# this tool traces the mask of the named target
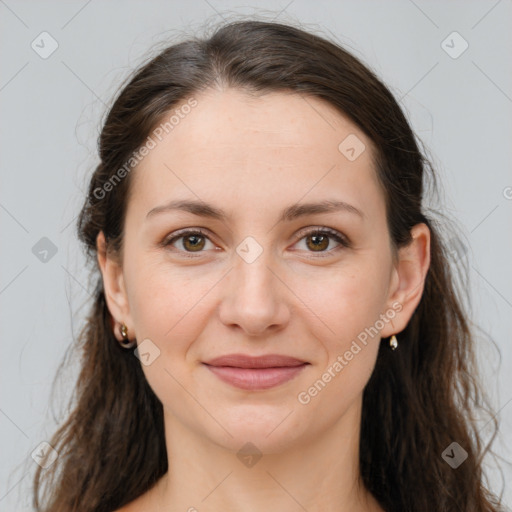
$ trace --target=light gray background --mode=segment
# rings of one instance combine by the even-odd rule
[[[54,408],[48,403],[56,369],[87,311],[88,282],[81,250],[75,237],[75,219],[82,201],[88,176],[97,161],[95,144],[102,117],[121,81],[155,44],[198,30],[204,23],[255,14],[262,18],[303,23],[304,27],[342,43],[375,70],[401,101],[416,131],[426,145],[444,184],[446,212],[458,219],[468,250],[475,322],[491,335],[501,349],[501,362],[491,343],[481,338],[478,355],[484,369],[486,386],[502,424],[494,450],[511,462],[512,404],[512,350],[510,342],[512,323],[512,239],[512,174],[510,170],[512,146],[511,1],[404,1],[381,2],[281,0],[252,2],[253,8],[236,1],[85,1],[47,2],[0,0],[0,31],[1,178],[0,201],[1,243],[0,278],[1,335],[0,378],[0,511],[30,510],[30,490],[35,464],[31,458],[32,451],[55,431],[54,412],[59,419],[77,374],[76,364],[68,363],[64,378],[58,383]],[[42,59],[30,46],[43,30],[49,32],[60,46],[48,59]],[[467,50],[455,60],[444,51],[440,43],[455,30],[470,44]],[[50,238],[58,252],[44,264],[31,250],[42,237]],[[494,461],[489,459],[489,474],[494,491],[500,493],[503,483]],[[512,480],[511,464],[501,462],[506,482]],[[505,490],[505,503],[512,503],[511,489]]]

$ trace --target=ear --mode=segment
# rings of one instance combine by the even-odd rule
[[[123,274],[121,264],[108,253],[104,235],[101,230],[96,238],[97,246],[97,252],[98,262],[102,276],[106,302],[109,310],[116,324],[114,332],[118,340],[122,339],[119,329],[121,323],[127,324],[128,332],[128,338],[130,338],[130,331],[133,332]]]
[[[381,337],[389,337],[404,330],[418,305],[423,293],[425,280],[430,264],[430,231],[426,224],[422,223],[414,226],[411,231],[412,241],[406,246],[398,249],[398,260],[392,272],[390,291],[387,304],[387,309],[394,309],[397,313],[391,322],[387,323],[381,332]]]

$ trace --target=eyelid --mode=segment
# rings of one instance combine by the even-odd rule
[[[341,248],[352,248],[352,243],[346,235],[335,229],[324,226],[308,226],[300,230],[295,236],[294,245],[307,236],[311,236],[317,234],[327,234],[342,246],[326,251],[306,251],[312,254],[318,254],[314,257],[326,257],[336,252]],[[212,243],[214,243],[211,239],[212,235],[204,228],[197,228],[191,227],[179,230],[164,238],[160,245],[165,248],[169,247],[175,241],[188,235],[199,235],[207,239]],[[193,251],[175,250],[180,253],[185,254],[189,257],[193,258],[198,256],[205,251],[199,251],[195,254]]]
[[[310,236],[317,233],[322,234],[327,234],[334,238],[340,238],[339,243],[340,243],[347,247],[351,247],[352,244],[349,238],[343,233],[335,229],[324,226],[308,226],[310,227],[303,228],[297,233],[296,238],[296,242],[308,235]],[[325,252],[330,252],[329,250]]]
[[[188,235],[192,235],[194,234],[199,235],[209,240],[213,243],[215,243],[211,240],[212,236],[209,231],[202,228],[196,228],[193,227],[189,228],[184,228],[174,232],[164,238],[162,242],[159,245],[163,246],[164,248],[167,247],[173,243],[178,239],[183,238]],[[189,254],[193,254],[191,251]],[[181,252],[186,252],[184,251],[178,251]]]

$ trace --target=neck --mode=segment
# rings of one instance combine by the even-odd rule
[[[381,510],[374,498],[366,490],[359,479],[359,432],[361,405],[360,400],[355,402],[342,418],[327,431],[323,431],[282,451],[276,450],[272,453],[264,453],[260,459],[247,457],[242,462],[235,451],[218,444],[190,429],[164,409],[167,451],[169,464],[168,471],[154,488],[154,496],[158,504],[155,510],[180,510],[192,512],[231,510],[242,510],[246,512],[259,512],[263,510],[279,510],[283,512],[295,512],[301,509],[310,512],[335,512],[346,511],[357,512]]]

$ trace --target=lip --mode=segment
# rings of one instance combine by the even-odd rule
[[[287,367],[298,366],[306,363],[306,361],[288,356],[276,354],[269,354],[261,356],[252,356],[238,353],[236,354],[229,354],[206,361],[204,363],[211,366],[227,366],[241,368],[251,368],[253,369],[260,368]]]
[[[285,383],[290,380],[302,371],[309,363],[299,359],[288,356],[273,354],[255,357],[242,354],[230,354],[207,361],[203,364],[220,379],[236,387],[247,390],[260,390],[272,388]]]

